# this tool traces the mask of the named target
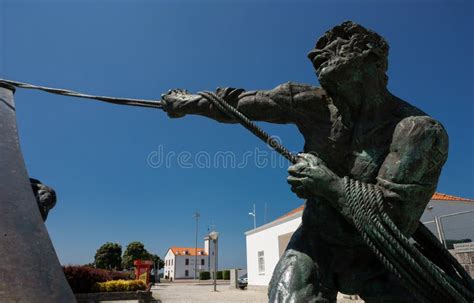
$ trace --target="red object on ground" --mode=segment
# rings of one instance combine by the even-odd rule
[[[134,260],[135,270],[135,279],[144,281],[147,286],[150,282],[151,266],[153,265],[153,261],[149,260]]]

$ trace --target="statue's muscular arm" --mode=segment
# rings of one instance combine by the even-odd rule
[[[250,119],[253,120],[284,124],[290,123],[299,124],[309,120],[316,121],[318,116],[324,115],[327,111],[327,106],[322,89],[310,85],[290,83],[285,83],[270,90],[248,91],[233,88],[217,89],[216,93],[229,103],[235,107]],[[189,114],[200,115],[205,116],[224,123],[234,123],[236,122],[221,112],[216,108],[207,100],[199,95],[180,90],[174,90],[162,96],[164,107],[170,117],[175,118],[182,117]]]
[[[418,226],[419,219],[435,191],[437,186],[442,167],[447,160],[448,152],[448,135],[440,123],[428,116],[407,117],[399,123],[395,129],[389,153],[379,171],[376,184],[384,191],[386,209],[402,231],[408,235],[412,234]]]
[[[403,119],[396,127],[393,135],[389,153],[385,159],[378,173],[376,184],[382,191],[384,195],[384,204],[387,212],[401,230],[407,235],[411,235],[417,228],[419,219],[436,188],[441,169],[447,159],[448,149],[448,136],[440,123],[427,116],[414,116]],[[300,197],[305,198],[320,197],[332,202],[334,207],[341,211],[345,211],[346,204],[345,193],[342,176],[338,176],[333,172],[316,156],[309,154],[302,154],[299,162],[289,168],[288,182],[292,185],[292,190]]]

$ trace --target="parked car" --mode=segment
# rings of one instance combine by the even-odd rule
[[[245,275],[241,276],[238,280],[238,287],[243,290],[244,289],[247,287],[248,283],[248,277],[246,273]]]

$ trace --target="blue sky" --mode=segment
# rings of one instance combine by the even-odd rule
[[[390,42],[389,88],[396,95],[418,106],[444,124],[450,136],[450,154],[437,191],[465,197],[474,198],[473,125],[474,70],[472,33],[474,14],[472,1],[200,1],[21,1],[0,0],[0,77],[42,85],[68,88],[92,94],[157,99],[162,92],[178,87],[196,91],[228,86],[250,89],[267,89],[288,81],[318,83],[306,54],[323,32],[342,21],[350,19],[378,32]],[[149,250],[163,256],[170,245],[194,246],[194,210],[201,212],[200,239],[212,223],[221,234],[221,266],[226,267],[245,266],[245,239],[243,233],[252,227],[252,219],[248,214],[254,202],[257,206],[257,222],[262,225],[264,204],[268,204],[267,219],[271,220],[304,203],[291,193],[287,184],[285,165],[259,167],[253,160],[242,168],[208,167],[183,168],[172,159],[169,166],[150,167],[147,158],[162,149],[164,154],[187,152],[193,157],[202,152],[212,156],[219,152],[232,151],[239,163],[247,152],[269,152],[264,145],[240,126],[219,124],[206,118],[191,116],[172,121],[159,110],[116,106],[28,91],[20,90],[15,94],[22,149],[30,175],[54,187],[60,200],[48,219],[47,226],[61,262],[79,264],[91,262],[96,249],[106,241],[118,242],[124,246],[134,240],[142,241]],[[267,131],[279,137],[293,151],[302,150],[303,140],[294,126],[262,124]]]

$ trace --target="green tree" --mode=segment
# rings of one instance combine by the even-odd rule
[[[128,244],[124,252],[122,260],[122,265],[124,269],[131,269],[134,265],[133,266],[133,261],[138,259],[145,260],[150,260],[152,259],[151,255],[145,248],[143,243],[136,241],[135,241]]]
[[[100,247],[96,252],[94,260],[95,267],[100,268],[111,270],[113,269],[117,270],[121,270],[122,259],[121,255],[122,255],[122,246],[116,243],[107,242]]]
[[[143,243],[135,241],[128,244],[124,252],[122,260],[122,265],[124,269],[129,269],[134,268],[133,261],[138,259],[143,260],[152,260],[155,264],[156,262],[161,270],[164,266],[164,262],[158,255],[148,252],[145,248]]]
[[[162,269],[164,266],[164,262],[159,256],[155,254],[151,254],[150,257],[151,255],[151,260],[155,261],[154,262],[154,264],[158,264],[158,269]]]

